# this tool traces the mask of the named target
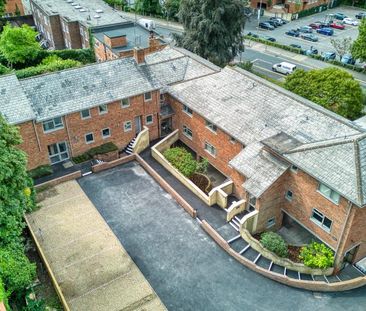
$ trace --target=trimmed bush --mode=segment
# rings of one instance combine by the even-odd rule
[[[261,236],[261,237],[260,241],[263,246],[270,251],[281,257],[288,257],[288,245],[280,235],[274,232],[264,232]]]
[[[110,142],[109,142],[102,145],[92,148],[88,151],[85,153],[88,155],[92,158],[96,155],[101,154],[105,154],[113,151],[117,151],[118,149],[118,148],[114,143]]]
[[[197,163],[193,158],[192,154],[185,149],[186,148],[178,147],[174,147],[176,148],[171,148],[166,150],[163,155],[175,168],[185,176],[189,178],[190,177],[196,172],[197,168]]]
[[[91,158],[87,153],[83,153],[85,154],[82,154],[78,156],[72,158],[72,161],[77,164],[82,163],[86,161],[91,160]]]
[[[32,178],[35,179],[46,176],[51,175],[53,172],[52,167],[49,165],[42,165],[32,170],[28,171],[28,175]]]
[[[305,265],[312,268],[316,268],[325,269],[333,266],[334,260],[334,255],[332,250],[322,243],[312,242],[311,244],[302,248],[299,257],[303,261]]]

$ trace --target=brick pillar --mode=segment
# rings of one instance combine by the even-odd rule
[[[145,63],[145,50],[141,48],[135,47],[134,52],[134,57],[137,64],[140,64]]]

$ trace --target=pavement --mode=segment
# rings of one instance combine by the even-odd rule
[[[166,310],[159,298],[113,233],[80,187],[76,181],[69,181],[41,193],[40,209],[26,216],[30,225],[49,264],[71,311],[127,310],[132,311],[144,310],[148,311]]]
[[[363,310],[366,303],[366,287],[348,292],[333,294],[309,292],[288,287],[265,278],[248,269],[233,259],[205,234],[197,221],[192,219],[135,161],[103,172],[86,176],[78,182],[106,221],[169,310],[205,311],[226,310],[233,311],[240,310],[297,310],[301,311],[310,310]]]

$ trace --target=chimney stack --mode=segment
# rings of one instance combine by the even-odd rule
[[[134,57],[137,64],[141,64],[145,63],[145,50],[141,48],[137,47],[135,47],[134,50]]]

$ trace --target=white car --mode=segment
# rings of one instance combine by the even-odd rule
[[[296,70],[296,65],[290,63],[284,62],[280,62],[282,63],[275,64],[272,66],[272,70],[275,72],[282,73],[280,74],[288,75],[292,73]]]
[[[344,18],[343,21],[344,23],[349,25],[358,26],[359,24],[359,22],[358,21],[351,18]]]

